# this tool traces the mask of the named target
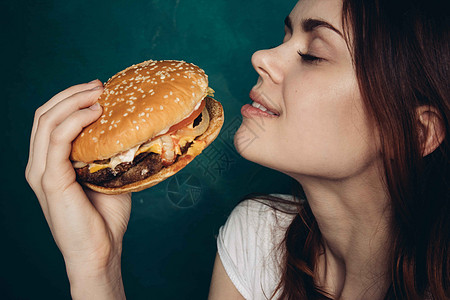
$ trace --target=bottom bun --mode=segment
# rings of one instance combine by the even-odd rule
[[[196,149],[196,154],[183,154],[178,157],[175,163],[167,167],[162,168],[159,172],[154,174],[143,180],[135,182],[119,187],[111,188],[95,185],[91,183],[83,182],[82,184],[94,191],[106,194],[121,194],[129,192],[137,192],[153,186],[172,176],[182,169],[195,158],[198,154],[215,140],[219,133],[224,121],[224,115],[222,105],[217,101],[208,97],[206,99],[206,105],[210,118],[210,123],[208,129],[201,135],[194,140],[198,141],[202,141],[205,143],[198,143],[202,146]]]

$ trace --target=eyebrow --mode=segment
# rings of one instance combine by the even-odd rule
[[[322,20],[316,19],[309,18],[302,20],[301,25],[301,26],[304,32],[311,32],[317,29],[318,28],[323,27],[331,30],[343,37],[343,34],[337,29],[333,26],[327,22]],[[285,18],[284,22],[285,26],[292,31],[293,27],[292,26],[292,22],[290,17],[289,15]]]

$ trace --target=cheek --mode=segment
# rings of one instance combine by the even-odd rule
[[[375,140],[372,127],[368,121],[360,100],[354,93],[349,93],[349,89],[330,89],[315,93],[309,100],[303,97],[303,101],[292,102],[287,109],[289,113],[283,131],[289,136],[288,143],[281,144],[279,149],[285,153],[284,157],[290,158],[284,162],[284,166],[288,172],[330,177],[335,179],[345,177],[358,172],[372,162],[377,157],[377,150],[374,144]]]

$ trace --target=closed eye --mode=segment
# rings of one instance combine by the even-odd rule
[[[316,56],[305,53],[303,53],[300,51],[298,51],[298,53],[303,61],[307,63],[316,63],[316,64],[323,61],[325,59]]]

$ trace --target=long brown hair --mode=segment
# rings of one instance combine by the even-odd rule
[[[367,112],[374,122],[379,132],[385,172],[384,181],[390,196],[393,219],[390,265],[391,284],[384,299],[450,299],[450,242],[450,173],[449,169],[450,105],[449,101],[450,55],[449,17],[448,12],[439,1],[343,0],[343,24],[347,34],[349,48],[352,54],[360,90]],[[313,214],[306,202],[297,204],[298,212],[287,231],[282,245],[284,250],[284,262],[281,279],[277,289],[281,294],[279,299],[329,299],[333,297],[314,284],[315,264],[322,248],[322,237]],[[423,158],[416,112],[418,107],[426,104],[438,111],[445,130],[445,138],[434,152]]]

